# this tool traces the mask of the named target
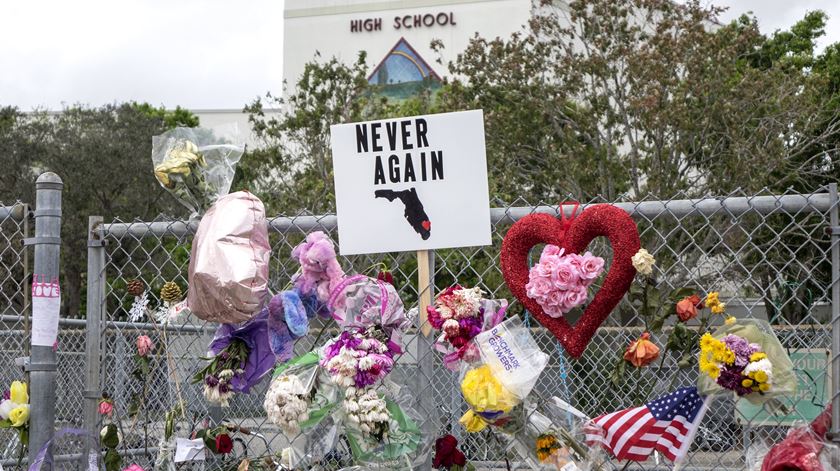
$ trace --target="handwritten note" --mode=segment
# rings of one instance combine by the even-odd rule
[[[31,345],[36,346],[44,346],[53,347],[57,339],[60,304],[60,292],[59,281],[57,277],[49,278],[45,275],[33,275],[32,292],[32,330]]]

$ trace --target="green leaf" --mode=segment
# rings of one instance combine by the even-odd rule
[[[0,429],[12,428],[12,424],[10,420],[6,419],[2,420],[0,420]]]
[[[692,287],[679,287],[681,288],[676,288],[669,293],[668,299],[675,304],[679,301],[686,297],[697,294],[697,290]]]
[[[121,456],[113,448],[109,448],[106,452],[103,459],[105,466],[106,471],[119,471],[121,467],[122,461]]]
[[[329,415],[337,405],[339,403],[333,403],[309,413],[309,419],[300,423],[301,429],[305,429],[316,425]]]
[[[102,438],[102,445],[110,449],[115,449],[119,444],[119,440],[118,429],[115,424],[109,424],[104,427],[106,432]]]

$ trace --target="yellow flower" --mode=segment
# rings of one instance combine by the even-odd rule
[[[759,385],[759,389],[761,392],[765,392],[769,391],[770,387],[771,387],[770,384],[765,383]]]
[[[707,298],[706,296],[705,304],[708,306],[715,305],[719,303],[719,292],[715,291],[708,293]]]
[[[464,427],[466,431],[470,433],[479,432],[486,428],[487,424],[479,415],[475,414],[471,408],[459,419],[459,423]]]
[[[11,411],[9,415],[9,419],[13,427],[20,427],[26,424],[29,418],[30,412],[28,404],[24,404],[17,407]]]
[[[742,381],[742,386],[747,388],[752,387],[753,383],[753,381],[752,380],[747,378]]]
[[[461,389],[464,397],[468,404],[478,412],[493,411],[509,412],[519,401],[501,385],[502,384],[494,377],[490,368],[487,364],[478,368],[475,368],[467,372],[461,384]]]
[[[725,303],[719,303],[712,306],[711,307],[711,312],[714,314],[723,314],[725,311]]]
[[[536,453],[540,462],[544,462],[550,458],[554,453],[556,451],[560,449],[560,444],[556,436],[549,434],[541,434],[536,441]]]
[[[14,381],[11,385],[10,390],[10,399],[14,402],[18,404],[27,404],[29,400],[26,383],[18,381]]]
[[[725,320],[725,324],[727,325],[731,325],[735,324],[737,319],[733,316],[728,316]]]
[[[762,352],[756,352],[750,356],[750,362],[754,362],[767,358],[767,357],[766,353]]]
[[[760,370],[755,372],[755,380],[760,383],[766,383],[768,379],[767,374],[763,371]]]

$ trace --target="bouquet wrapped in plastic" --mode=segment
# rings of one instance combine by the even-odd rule
[[[233,181],[236,166],[245,150],[244,143],[238,138],[235,126],[229,129],[215,130],[203,128],[187,128],[179,127],[153,137],[152,156],[155,176],[161,186],[171,193],[186,207],[191,211],[191,217],[201,214],[218,199],[227,194]]]
[[[483,292],[478,288],[466,288],[459,285],[455,285],[448,288],[438,295],[433,305],[427,307],[428,320],[432,327],[441,332],[433,347],[438,351],[445,354],[443,358],[444,365],[449,369],[456,371],[460,368],[460,361],[471,362],[480,359],[480,354],[475,344],[471,341],[476,335],[497,325],[503,320],[507,306],[507,301],[503,299],[497,300],[491,300],[483,298]]]
[[[741,319],[722,326],[713,333],[705,333],[700,341],[700,347],[698,392],[705,396],[730,390],[756,404],[777,396],[795,394],[797,382],[791,361],[769,324],[765,321],[753,319]]]
[[[510,421],[514,408],[522,403],[531,391],[548,361],[548,355],[540,351],[529,331],[518,317],[513,317],[476,336],[474,340],[480,354],[481,362],[463,366],[461,378],[461,391],[470,409],[461,417],[460,422],[469,433],[483,430],[487,425],[504,426]]]

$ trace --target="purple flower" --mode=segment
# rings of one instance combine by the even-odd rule
[[[735,391],[740,396],[746,395],[752,392],[751,388],[742,387],[741,382],[744,378],[739,371],[728,367],[722,369],[716,383],[723,387]]]
[[[10,400],[10,390],[8,389],[3,392],[3,400]]]
[[[760,346],[756,344],[751,344],[745,339],[739,336],[731,334],[725,336],[723,340],[728,348],[735,354],[735,359],[734,366],[737,367],[739,372],[749,363],[750,356],[760,350]]]
[[[211,387],[215,387],[219,382],[218,378],[215,377],[211,375],[207,375],[204,381],[206,385]]]

